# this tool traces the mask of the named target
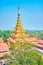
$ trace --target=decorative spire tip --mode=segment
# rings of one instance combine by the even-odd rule
[[[18,18],[20,18],[20,6],[18,4]]]

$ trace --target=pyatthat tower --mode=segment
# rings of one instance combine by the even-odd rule
[[[21,23],[20,14],[20,6],[18,6],[18,14],[17,23],[13,34],[10,35],[13,36],[9,38],[8,37],[7,42],[10,48],[10,43],[13,43],[11,42],[16,43],[16,41],[22,42],[27,41],[25,42],[31,43],[37,47],[43,49],[43,40],[41,40],[37,38],[30,38],[30,36],[26,34],[25,33]]]
[[[20,16],[20,6],[18,6],[18,15],[17,22],[14,32],[12,36],[14,38],[25,38],[29,36],[27,35],[26,35],[22,26]]]

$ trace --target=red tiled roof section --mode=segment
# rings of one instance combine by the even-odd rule
[[[4,43],[3,39],[1,37],[0,39],[0,57],[1,57],[5,54],[9,54],[9,49],[7,43]]]

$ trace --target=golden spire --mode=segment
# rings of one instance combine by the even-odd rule
[[[20,6],[18,6],[18,17],[16,26],[15,30],[15,34],[23,34],[24,32],[24,30],[23,30],[20,18]]]
[[[12,37],[17,38],[22,38],[26,37],[25,32],[24,34],[24,30],[21,23],[20,16],[20,6],[18,6],[18,17],[16,26],[14,32],[14,36]]]

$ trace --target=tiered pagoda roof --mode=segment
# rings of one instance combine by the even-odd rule
[[[17,22],[13,35],[12,33],[12,38],[10,38],[8,39],[8,43],[11,42],[20,41],[24,40],[23,41],[25,40],[26,42],[34,44],[36,47],[43,49],[43,40],[41,40],[37,38],[30,38],[29,35],[25,34],[25,32],[22,26],[20,16],[20,6],[18,6],[18,15]]]
[[[18,15],[17,22],[13,35],[14,38],[24,38],[29,36],[27,35],[26,35],[21,23],[20,14],[20,6],[18,6]]]

